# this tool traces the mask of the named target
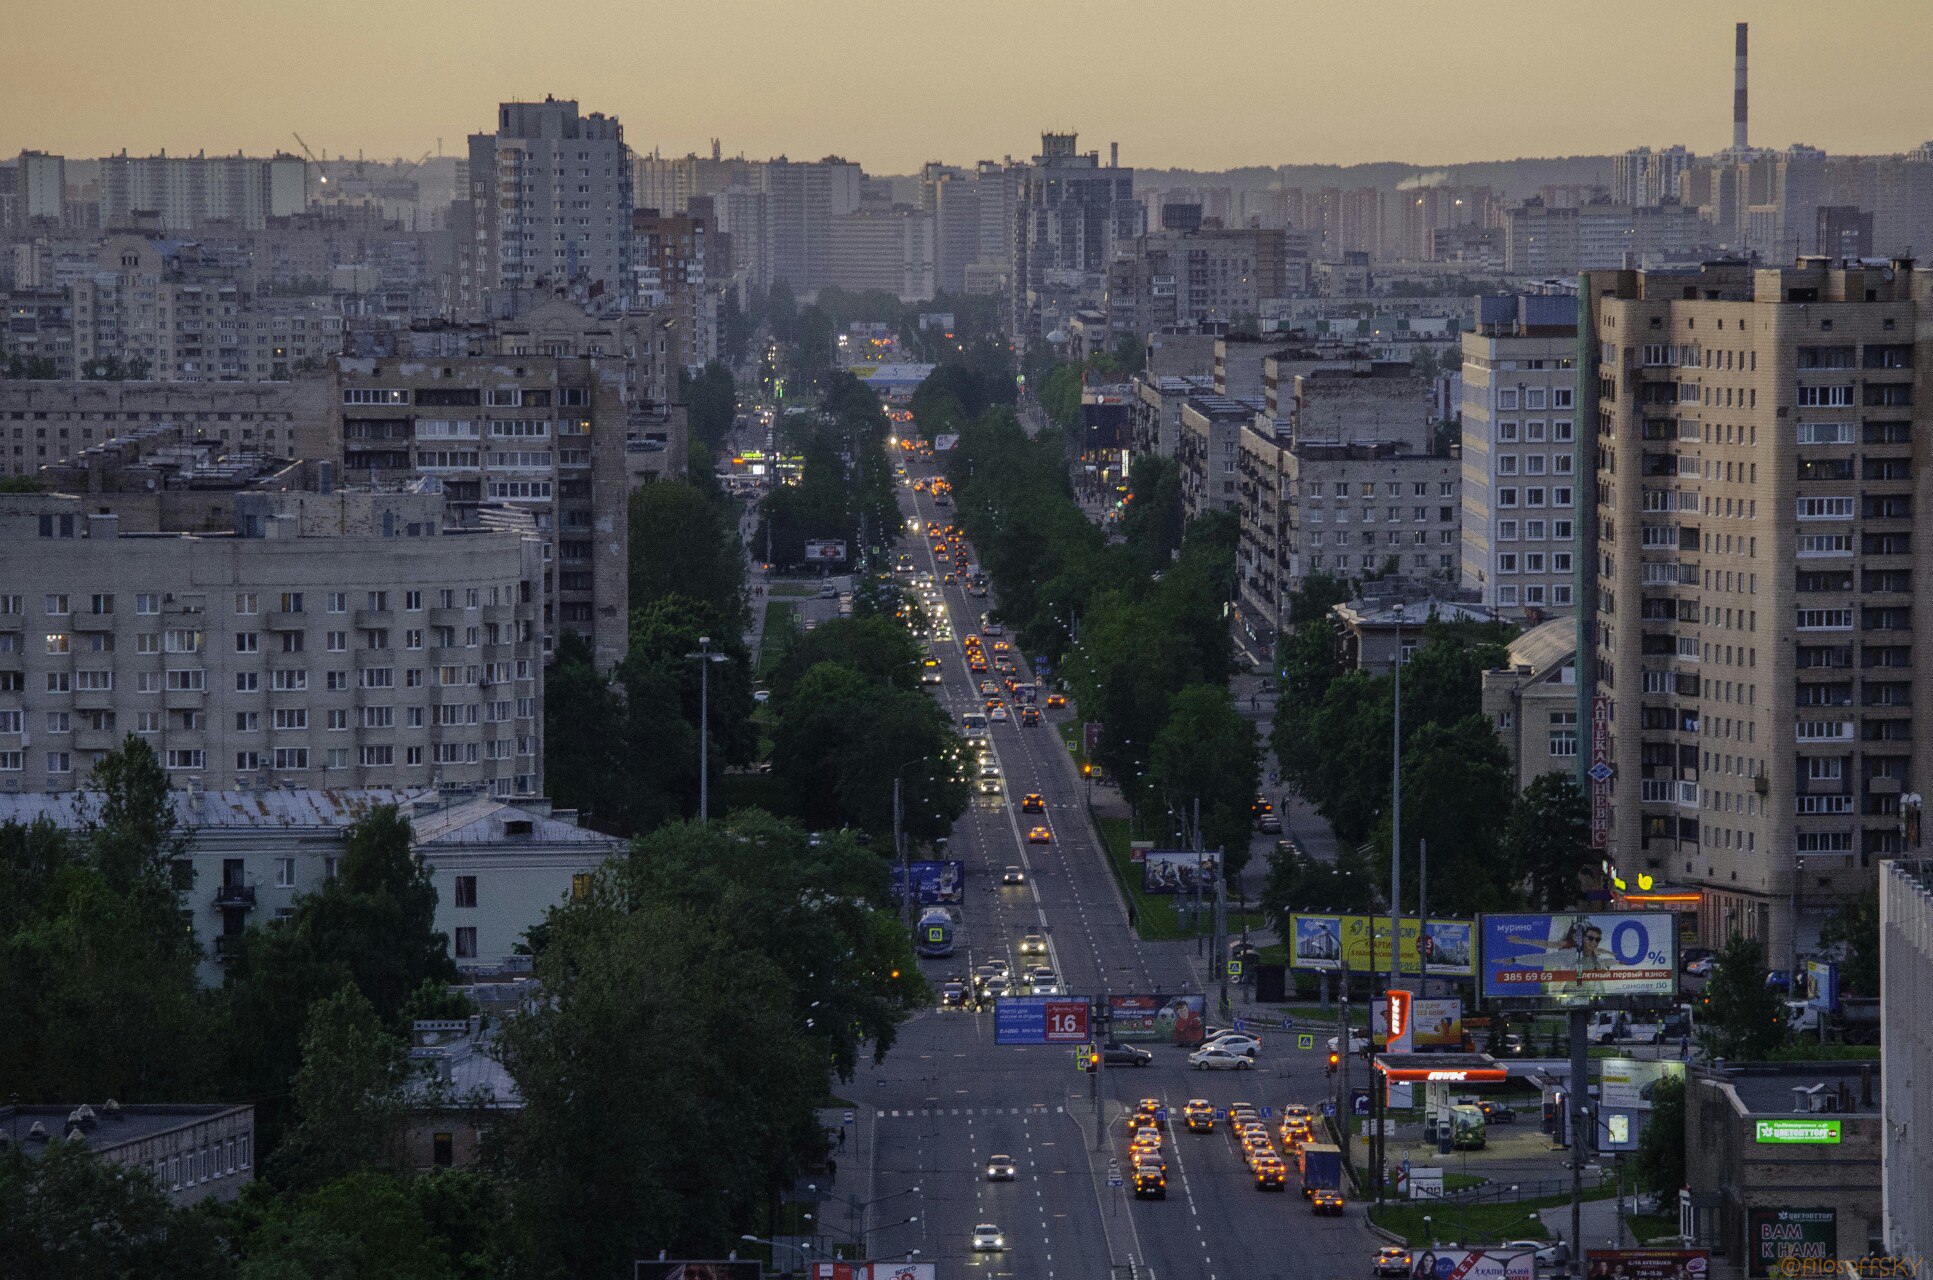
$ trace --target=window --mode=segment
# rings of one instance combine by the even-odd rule
[[[111,691],[113,684],[113,672],[108,669],[89,669],[77,671],[75,687],[78,692],[104,692]]]
[[[235,594],[235,613],[239,615],[253,615],[259,612],[257,594],[252,592]]]
[[[295,888],[295,859],[291,857],[277,857],[275,861],[275,885],[279,888]]]
[[[1555,757],[1576,757],[1578,744],[1577,729],[1577,713],[1573,711],[1556,711],[1550,713],[1548,746],[1549,754]]]
[[[297,691],[306,690],[308,686],[308,674],[306,670],[278,670],[271,673],[271,689],[278,691]]]
[[[203,751],[198,749],[168,749],[166,757],[166,767],[171,770],[200,770],[204,768],[205,755]]]
[[[159,595],[154,593],[137,593],[135,598],[136,602],[136,614],[142,616],[151,616],[159,614]]]
[[[453,1163],[453,1134],[449,1132],[435,1132],[433,1136],[433,1164],[438,1167],[451,1167]]]
[[[360,749],[360,764],[365,767],[387,767],[394,765],[394,747],[387,744],[365,744]]]
[[[304,594],[300,592],[285,592],[280,594],[278,602],[278,611],[284,613],[304,613]]]
[[[1799,407],[1851,407],[1854,402],[1852,384],[1820,386],[1799,386],[1797,390],[1797,403]]]
[[[279,708],[274,710],[272,723],[275,730],[306,730],[308,726],[308,708]]]
[[[1513,487],[1504,487],[1497,490],[1499,507],[1511,508],[1518,506],[1518,490]]]
[[[274,767],[278,770],[306,770],[308,766],[308,748],[277,748],[274,752]]]
[[[339,614],[347,612],[347,592],[329,592],[326,599],[328,613]]]
[[[386,667],[380,668],[365,668],[358,671],[358,686],[365,689],[388,688],[394,687],[394,669]]]
[[[90,613],[96,616],[103,616],[112,615],[114,611],[114,596],[110,594],[93,594],[90,598]]]
[[[169,692],[200,692],[205,690],[205,672],[200,669],[169,670],[166,674],[166,686]]]
[[[1821,423],[1800,422],[1796,427],[1798,445],[1844,445],[1854,443],[1854,424],[1849,422]]]
[[[404,608],[408,611],[422,611],[424,607],[423,600],[423,592],[419,590],[412,590],[404,593]]]
[[[455,954],[457,959],[475,959],[477,954],[477,929],[473,926],[462,926],[455,929]]]
[[[1797,504],[1797,518],[1801,520],[1834,519],[1851,519],[1854,514],[1854,498],[1848,497],[1801,497]]]
[[[71,639],[67,633],[46,633],[45,638],[46,652],[51,655],[65,655],[71,652]]]
[[[460,875],[455,878],[455,907],[460,908],[475,908],[477,904],[477,878],[473,875]]]
[[[235,653],[259,653],[259,633],[251,632],[237,632],[234,638]]]
[[[45,757],[46,771],[51,774],[64,774],[72,771],[72,764],[71,753],[64,751],[48,751]]]
[[[45,599],[45,611],[48,616],[68,616],[71,612],[69,597],[65,594],[46,594]]]

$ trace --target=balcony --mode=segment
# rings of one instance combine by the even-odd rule
[[[1803,794],[1795,797],[1796,816],[1845,815],[1854,812],[1854,799],[1851,795],[1837,794]]]
[[[238,934],[231,935],[225,934],[214,938],[212,944],[213,957],[217,963],[225,965],[232,962],[238,956],[244,935]]]
[[[240,884],[223,884],[216,889],[213,896],[213,905],[219,909],[251,909],[255,907],[257,899],[255,886]]]

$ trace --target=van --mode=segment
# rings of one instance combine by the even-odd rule
[[[988,738],[988,720],[986,714],[979,712],[967,712],[961,716],[962,729],[965,737],[969,742],[984,741]]]

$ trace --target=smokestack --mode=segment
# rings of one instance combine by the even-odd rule
[[[1734,109],[1733,118],[1733,151],[1742,153],[1748,146],[1747,78],[1748,23],[1742,22],[1736,24]]]
[[[1119,146],[1118,141],[1110,143],[1110,167],[1118,167]]]

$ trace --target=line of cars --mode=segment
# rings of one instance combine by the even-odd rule
[[[1167,1194],[1167,1170],[1164,1147],[1163,1103],[1157,1098],[1142,1098],[1127,1119],[1131,1185],[1136,1199],[1165,1199]]]

